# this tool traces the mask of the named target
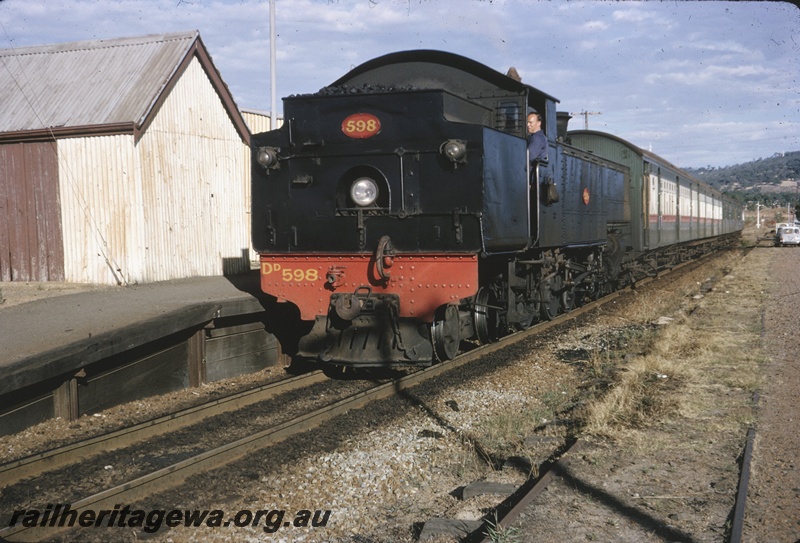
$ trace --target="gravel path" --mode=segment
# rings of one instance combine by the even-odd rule
[[[761,393],[750,489],[745,519],[745,542],[800,542],[800,319],[797,314],[800,303],[800,249],[789,247],[768,250],[771,257],[768,282],[769,301],[763,312],[763,347],[770,361],[765,369],[765,385]]]

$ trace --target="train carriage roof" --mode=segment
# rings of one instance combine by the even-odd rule
[[[603,138],[615,141],[627,147],[640,157],[652,163],[655,163],[672,170],[685,179],[689,179],[709,190],[717,194],[723,194],[720,190],[715,188],[691,175],[681,168],[673,164],[662,157],[650,151],[643,149],[632,143],[616,135],[600,131],[590,130],[570,130],[567,136],[587,136],[593,138]]]
[[[531,86],[521,82],[473,60],[456,54],[433,50],[412,50],[388,54],[368,61],[358,66],[330,85],[330,87],[350,86],[355,87],[364,85],[385,87],[446,90],[454,94],[469,97],[476,97],[501,91],[522,93],[527,90],[529,95],[558,102],[559,100]]]
[[[628,147],[637,154],[653,162],[657,162],[661,164],[677,171],[683,171],[679,167],[671,163],[662,157],[652,152],[642,148],[616,135],[604,132],[592,130],[570,130],[568,133],[569,136],[578,135],[585,135],[600,138],[607,138],[618,142]]]
[[[684,177],[692,177],[682,169],[657,154],[642,148],[616,135],[604,132],[592,130],[570,130],[567,136],[584,135],[597,138],[605,138],[616,141],[628,147],[635,153],[651,162],[657,163],[680,173]],[[694,181],[703,182],[695,179]]]

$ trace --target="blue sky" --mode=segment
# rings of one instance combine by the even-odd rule
[[[683,167],[726,166],[800,149],[800,9],[785,2],[657,1],[638,2],[499,0],[276,0],[277,97],[317,91],[355,66],[382,54],[409,49],[438,49],[468,56],[502,72],[515,65],[524,81],[560,99],[559,110],[601,112],[589,117],[589,128],[614,133]],[[269,0],[0,0],[0,49],[191,30],[197,29],[240,108],[270,109]],[[571,121],[570,128],[583,128],[582,116]]]

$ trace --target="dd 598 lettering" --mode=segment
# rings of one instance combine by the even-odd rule
[[[261,267],[261,271],[262,275],[279,274],[282,281],[289,282],[293,281],[298,282],[304,281],[311,282],[319,280],[319,273],[317,269],[313,268],[284,268],[280,263],[270,263],[262,262]]]

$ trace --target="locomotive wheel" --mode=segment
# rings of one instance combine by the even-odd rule
[[[541,308],[539,302],[534,301],[532,302],[522,302],[517,305],[517,312],[522,315],[521,319],[515,326],[520,330],[524,330],[530,327],[540,314]]]
[[[591,301],[599,299],[608,294],[614,290],[612,286],[608,283],[604,281],[597,281],[592,283],[592,289],[589,298]]]
[[[458,353],[460,342],[460,325],[459,312],[457,306],[449,304],[437,310],[435,319],[432,326],[432,340],[434,352],[438,360],[443,361],[453,359]]]
[[[541,307],[540,314],[542,319],[547,321],[551,320],[557,316],[561,305],[561,299],[562,279],[560,276],[555,276],[542,282],[539,291],[541,303]]]
[[[561,305],[564,311],[565,312],[569,312],[575,307],[576,295],[574,288],[565,288],[561,294]]]
[[[496,297],[490,289],[481,286],[475,298],[475,307],[473,310],[473,318],[476,336],[481,344],[487,344],[492,342],[498,337],[499,324],[498,313],[496,307],[498,305]]]

